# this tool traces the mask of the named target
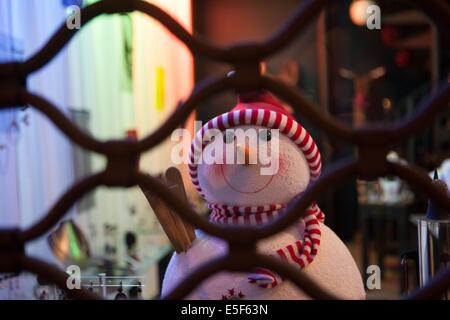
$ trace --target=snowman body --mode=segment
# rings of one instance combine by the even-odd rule
[[[322,225],[322,242],[319,254],[311,264],[302,270],[313,280],[323,288],[343,299],[365,299],[365,293],[359,271],[350,253],[344,243],[326,225]],[[221,272],[203,281],[186,299],[201,300],[236,299],[271,300],[280,300],[311,299],[308,295],[299,289],[292,283],[286,280],[279,284],[275,288],[265,289],[249,283],[246,273],[237,273]],[[212,237],[201,232],[197,232],[197,238],[190,250],[186,253],[174,254],[168,266],[163,283],[162,292],[163,297],[172,290],[180,283],[197,267],[209,261],[226,253],[227,245],[223,240]],[[268,254],[272,253],[282,244],[291,242],[298,237],[297,231],[292,229],[262,241],[258,246],[258,251]]]
[[[305,190],[312,179],[320,173],[320,155],[315,144],[303,128],[288,115],[269,97],[268,101],[260,102],[241,103],[229,113],[220,116],[210,121],[204,128],[219,127],[224,139],[216,138],[202,144],[202,153],[222,157],[219,163],[208,161],[195,165],[190,165],[191,177],[194,184],[213,209],[219,204],[235,208],[263,207],[285,205]],[[315,222],[321,233],[318,250],[306,265],[299,267],[300,272],[304,272],[325,289],[339,297],[346,299],[365,299],[365,293],[360,273],[350,253],[344,243],[323,223]],[[307,295],[287,279],[267,289],[249,282],[249,273],[230,273],[224,271],[214,275],[202,282],[187,298],[194,299],[309,299]],[[197,238],[190,249],[185,253],[175,253],[172,257],[163,280],[162,293],[163,298],[199,266],[215,258],[226,254],[227,246],[225,241],[197,231]],[[271,255],[300,239],[305,240],[311,231],[299,213],[299,220],[285,230],[258,242],[258,251],[264,254]],[[236,137],[238,132],[252,132],[256,132],[257,143],[252,145]],[[269,156],[270,162],[260,160],[261,145]],[[199,131],[193,144],[197,148],[199,139],[203,139],[204,131]],[[252,213],[245,223],[256,221]],[[234,221],[239,219],[221,218],[216,221]],[[256,151],[256,163],[249,160]],[[263,172],[262,168],[272,168]],[[230,149],[234,154],[229,156]],[[213,211],[212,217],[218,213]],[[244,163],[240,162],[243,157]]]

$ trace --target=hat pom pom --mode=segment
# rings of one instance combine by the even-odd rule
[[[272,94],[265,90],[256,90],[252,91],[240,92],[238,96],[238,102],[241,103],[250,103],[259,102],[271,104],[278,106],[282,106],[281,105]]]

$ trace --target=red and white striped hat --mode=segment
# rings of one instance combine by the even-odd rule
[[[191,179],[197,190],[204,196],[199,183],[198,176],[198,165],[195,160],[200,158],[203,149],[210,141],[210,139],[204,139],[205,133],[212,129],[218,129],[221,131],[241,125],[256,125],[278,130],[283,134],[290,138],[300,149],[303,153],[307,161],[310,171],[310,176],[311,180],[316,180],[320,175],[322,163],[320,153],[313,139],[310,135],[294,118],[270,93],[264,91],[241,94],[238,99],[238,103],[230,112],[217,116],[206,123],[197,133],[192,143],[189,158],[189,171]]]

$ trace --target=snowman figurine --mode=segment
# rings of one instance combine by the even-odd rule
[[[242,224],[260,226],[283,214],[283,210],[291,200],[302,194],[310,182],[318,178],[321,171],[321,159],[319,151],[311,136],[273,96],[264,91],[240,94],[237,104],[230,112],[217,116],[204,125],[196,135],[191,147],[189,170],[192,182],[207,202],[211,212],[210,220],[215,223],[226,224]],[[315,202],[307,208],[307,214],[290,227],[258,243],[258,251],[280,259],[295,266],[299,271],[304,272],[323,288],[343,299],[365,299],[365,293],[361,276],[356,264],[346,246],[324,223],[325,215]],[[250,273],[232,273],[224,271],[214,275],[204,281],[185,298],[189,299],[310,299],[310,297],[287,279],[283,279],[276,273],[266,269],[259,268]],[[178,285],[198,266],[226,253],[227,243],[197,230],[197,238],[186,253],[174,253],[166,271],[162,288],[163,297]],[[258,145],[243,142],[236,138],[239,128],[241,133],[251,129],[257,132]],[[270,152],[270,162],[250,161],[261,144]],[[217,150],[223,150],[224,161],[198,161],[199,156],[215,153],[210,150],[215,150],[217,159]],[[222,134],[220,139],[215,138],[204,139],[213,130]],[[230,150],[235,151],[231,161],[226,158]]]

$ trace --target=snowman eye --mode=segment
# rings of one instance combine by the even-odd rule
[[[264,130],[260,131],[259,135],[259,139],[263,141],[267,141],[267,142],[271,140],[271,131],[269,130]]]
[[[224,132],[223,137],[223,142],[227,144],[228,144],[232,142],[234,142],[235,139],[234,132],[230,130],[226,130],[228,131]]]

